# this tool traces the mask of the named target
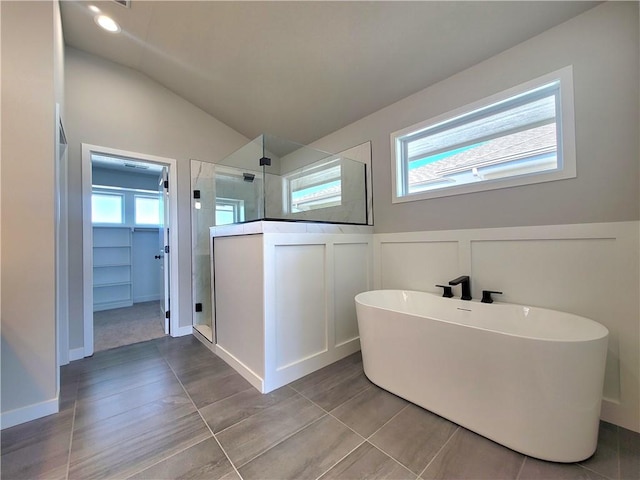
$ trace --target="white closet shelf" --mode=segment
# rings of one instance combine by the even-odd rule
[[[93,241],[94,263],[93,267],[94,311],[133,305],[131,273],[132,262],[131,264],[132,230],[127,227],[118,227],[96,226],[93,230]]]
[[[126,282],[121,282],[101,283],[94,283],[93,287],[95,288],[108,287],[118,286],[125,285],[131,285],[131,281],[124,281]]]
[[[99,264],[95,264],[95,262],[93,266],[94,268],[109,267],[119,267],[124,266],[129,267],[132,265],[129,263],[117,263]]]

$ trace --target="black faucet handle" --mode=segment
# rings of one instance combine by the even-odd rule
[[[444,289],[442,297],[451,298],[455,295],[453,295],[452,287],[448,285],[436,285],[436,287],[439,287]]]
[[[493,303],[492,293],[493,294],[500,294],[504,293],[499,291],[483,290],[482,292],[482,296],[481,303]]]

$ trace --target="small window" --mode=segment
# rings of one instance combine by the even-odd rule
[[[215,222],[216,225],[224,225],[244,222],[244,200],[221,198],[217,197],[216,200],[216,209],[215,213],[216,217]]]
[[[140,196],[136,195],[134,204],[135,210],[135,225],[160,225],[160,202],[158,197]]]
[[[341,205],[341,166],[339,160],[334,160],[304,171],[288,175],[287,177],[289,189],[289,206],[292,213],[337,206]]]
[[[92,193],[92,222],[98,224],[123,224],[123,196],[118,194],[96,193]]]
[[[392,134],[392,146],[396,160],[395,171],[394,202],[415,200],[575,177],[575,155],[574,148],[571,67],[560,71],[459,110]]]

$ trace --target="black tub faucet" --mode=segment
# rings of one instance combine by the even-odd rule
[[[470,281],[470,276],[461,276],[453,280],[449,281],[449,285],[456,286],[454,285],[462,284],[462,293],[461,300],[472,300],[471,294]]]
[[[501,294],[504,292],[486,290],[482,290],[482,298],[481,303],[489,303],[489,304],[493,303],[492,293],[493,294]]]
[[[452,291],[452,287],[448,285],[439,285],[439,284],[435,286],[438,287],[439,287],[444,289],[442,297],[448,298],[452,298],[454,296]]]

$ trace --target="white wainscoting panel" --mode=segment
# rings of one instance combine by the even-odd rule
[[[230,355],[244,364],[251,371],[262,377],[264,373],[264,330],[262,318],[263,308],[262,237],[258,235],[216,238],[214,244],[215,266],[215,288],[217,345],[224,350],[226,355]]]
[[[325,245],[312,245],[278,245],[274,247],[275,263],[275,336],[276,368],[281,369],[327,351],[328,345],[327,336],[328,325],[326,301],[326,290]]]
[[[442,291],[434,285],[445,283],[451,279],[452,266],[457,266],[460,260],[458,241],[434,241],[430,242],[414,241],[408,241],[397,242],[381,240],[379,244],[379,256],[377,257],[380,271],[378,284],[382,289],[393,288],[399,288],[433,292]]]
[[[371,264],[369,243],[357,243],[345,244],[335,243],[334,248],[334,315],[335,333],[334,346],[339,346],[359,338],[354,298],[357,294],[369,290],[371,286]]]
[[[618,312],[613,316],[609,301],[616,298],[620,288],[616,278],[621,266],[616,259],[615,238],[563,238],[559,239],[487,240],[471,242],[471,270],[477,278],[483,280],[473,285],[474,296],[478,298],[482,289],[503,291],[503,295],[494,296],[500,301],[544,307],[588,317],[606,325],[610,330],[608,350],[607,372],[603,395],[611,401],[620,402],[619,332],[624,328],[620,323],[629,320],[629,312],[620,311],[624,303],[617,302]],[[535,291],[535,300],[531,297]]]
[[[497,301],[535,306],[573,313],[598,321],[609,329],[610,334],[602,413],[603,420],[640,432],[640,311],[638,297],[640,289],[639,222],[621,222],[616,223],[542,226],[385,234],[374,234],[374,283],[377,288],[398,288],[437,292],[436,283],[445,283],[459,275],[468,274],[471,278],[472,295],[475,300],[480,299],[482,289],[503,291],[493,298]],[[457,288],[453,290],[458,297],[461,291]]]

